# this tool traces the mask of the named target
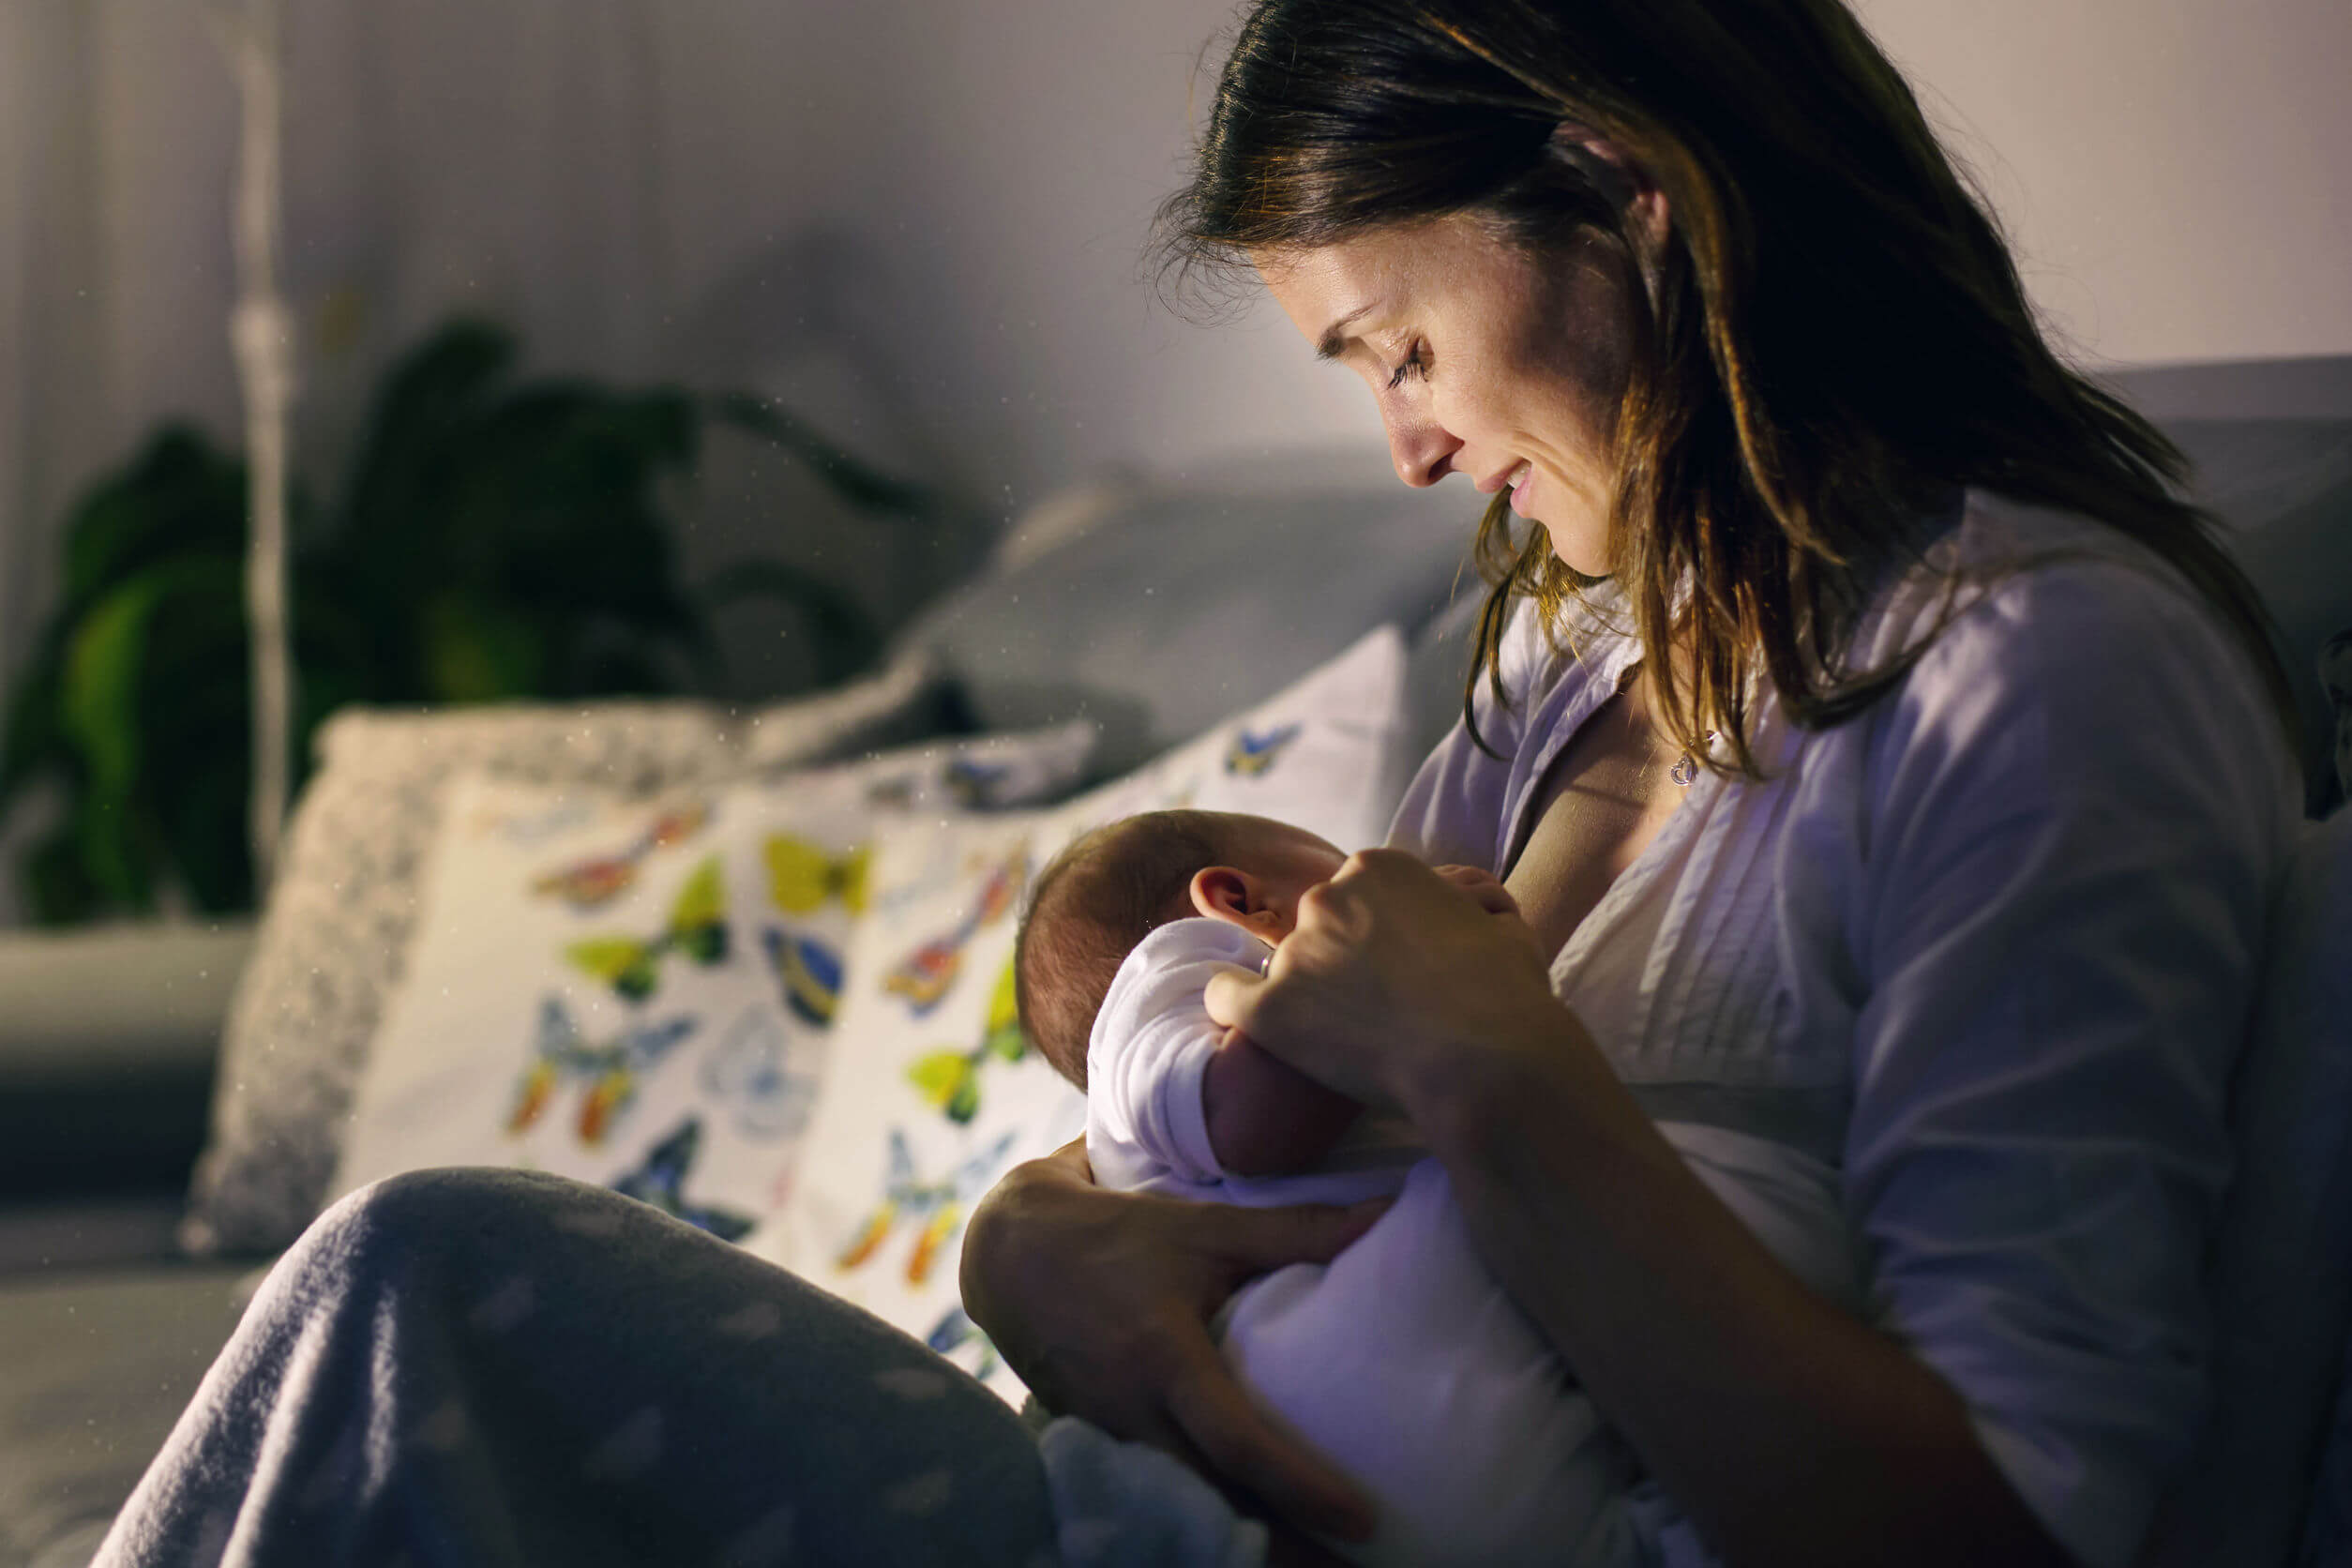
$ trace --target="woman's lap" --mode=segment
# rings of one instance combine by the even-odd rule
[[[744,1564],[818,1560],[1050,1563],[1054,1524],[1034,1439],[1002,1401],[916,1341],[818,1289],[642,1205],[594,1187],[520,1171],[421,1171],[379,1184],[330,1209],[274,1271],[102,1548],[96,1568],[149,1563]]]

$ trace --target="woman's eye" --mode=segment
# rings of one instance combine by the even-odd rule
[[[1425,345],[1417,342],[1404,361],[1398,365],[1387,382],[1387,389],[1393,391],[1399,387],[1410,373],[1426,374],[1427,363]]]

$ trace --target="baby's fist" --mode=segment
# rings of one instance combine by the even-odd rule
[[[1440,878],[1470,894],[1488,913],[1517,915],[1520,912],[1515,899],[1500,880],[1483,868],[1465,865],[1449,865],[1434,867]]]

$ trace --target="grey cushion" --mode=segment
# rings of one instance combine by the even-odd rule
[[[2205,1565],[2284,1562],[2303,1515],[2352,1299],[2352,817],[2340,813],[2326,822],[2304,822],[2264,970],[2258,1016],[2232,1083],[2231,1133],[2239,1154],[2209,1263],[2214,1306],[2213,1403],[2191,1457],[2165,1498],[2137,1568],[2201,1568]],[[2352,1518],[2352,1433],[2338,1432],[2328,1506]]]
[[[56,1280],[13,1281],[0,1290],[0,1567],[85,1561],[104,1527],[128,1495],[237,1321],[241,1266],[178,1264],[144,1270],[82,1274]]]
[[[2304,729],[2311,805],[2315,808],[2332,796],[2333,718],[2318,678],[2319,653],[2332,634],[2352,623],[2352,419],[2173,420],[2163,426],[2198,465],[2198,495],[2229,527],[2228,542],[2278,623],[2281,654],[2295,687]]]
[[[943,599],[901,634],[900,650],[929,649],[961,687],[972,717],[983,730],[1019,729],[1086,716],[1103,727],[1097,772],[1116,775],[1271,694],[1385,621],[1412,632],[1440,609],[1474,535],[1481,499],[1458,483],[1418,492],[1395,484],[1376,460],[1352,463],[1355,489],[1280,489],[1230,480],[1193,491],[1144,493],[1073,537]]]

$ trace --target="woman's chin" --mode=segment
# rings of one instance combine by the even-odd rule
[[[1602,577],[1608,574],[1608,528],[1606,520],[1582,517],[1567,521],[1555,521],[1538,515],[1526,519],[1530,526],[1543,530],[1549,542],[1554,558],[1573,571],[1587,577]]]
[[[1588,578],[1602,578],[1607,576],[1609,571],[1605,550],[1589,546],[1563,548],[1560,535],[1546,527],[1545,532],[1550,539],[1555,559],[1574,572]]]

